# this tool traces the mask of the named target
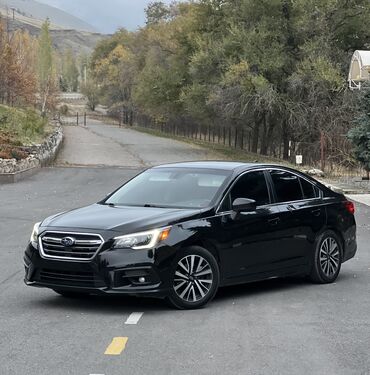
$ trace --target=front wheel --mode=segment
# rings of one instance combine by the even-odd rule
[[[343,249],[341,241],[335,232],[329,230],[320,235],[316,241],[312,270],[311,271],[310,278],[313,282],[322,284],[334,282],[337,278],[341,269]]]
[[[169,296],[167,298],[168,302],[173,306],[179,309],[196,309],[205,306],[215,295],[218,289],[219,281],[219,268],[216,260],[212,254],[207,250],[196,245],[185,250],[176,258],[172,268],[170,284],[171,283]]]

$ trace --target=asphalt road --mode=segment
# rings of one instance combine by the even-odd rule
[[[66,137],[64,147],[60,153],[57,162],[58,165],[75,165],[114,166],[142,168],[155,165],[171,162],[218,159],[220,156],[213,153],[207,149],[170,139],[157,137],[127,128],[122,128],[112,125],[103,125],[98,121],[88,119],[87,127],[68,126],[64,128]]]
[[[23,283],[22,255],[34,222],[51,214],[95,202],[141,169],[141,165],[128,168],[57,167],[44,169],[34,176],[15,185],[0,185],[0,375],[78,375],[101,374],[108,375],[207,374],[319,374],[332,375],[370,374],[370,297],[370,207],[361,204],[357,205],[358,238],[359,250],[355,259],[343,265],[342,273],[334,285],[319,286],[299,279],[275,280],[221,289],[214,301],[205,308],[197,311],[173,311],[159,300],[139,299],[132,297],[89,297],[79,300],[64,299],[49,290],[26,287]],[[128,337],[126,347],[120,355],[104,355],[106,350],[114,337]],[[137,324],[127,325],[126,321],[132,312],[144,312]],[[146,154],[138,146],[131,149],[145,164]],[[143,136],[143,142],[149,142],[147,135],[133,134],[138,141]],[[166,138],[169,149],[178,147]]]

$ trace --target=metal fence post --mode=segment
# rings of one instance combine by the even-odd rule
[[[79,114],[77,111],[76,117],[77,123],[77,127],[79,124]]]
[[[324,133],[322,130],[320,133],[320,148],[321,166],[321,170],[324,171],[325,167],[325,138]]]

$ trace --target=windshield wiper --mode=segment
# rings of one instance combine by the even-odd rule
[[[107,203],[105,202],[101,203],[101,202],[97,204],[105,205],[111,207],[115,207],[115,204],[113,203]]]
[[[153,204],[145,204],[141,207],[150,208],[163,208],[163,206],[161,206]]]

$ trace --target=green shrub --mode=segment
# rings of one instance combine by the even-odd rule
[[[59,108],[59,110],[60,114],[64,116],[68,115],[69,111],[69,109],[68,105],[64,104]]]
[[[28,110],[25,110],[24,116],[21,123],[23,134],[28,137],[31,138],[38,135],[42,135],[44,132],[45,127],[47,122],[47,119],[42,117],[35,112],[35,111],[31,109],[26,109]]]
[[[12,149],[10,153],[12,158],[16,159],[18,161],[22,159],[24,159],[29,155],[23,151],[18,150],[14,149]]]
[[[30,109],[25,109],[11,108],[0,104],[0,137],[5,135],[11,140],[11,144],[18,145],[26,144],[32,142],[38,142],[42,140],[47,123],[47,119],[40,116],[37,111]]]

